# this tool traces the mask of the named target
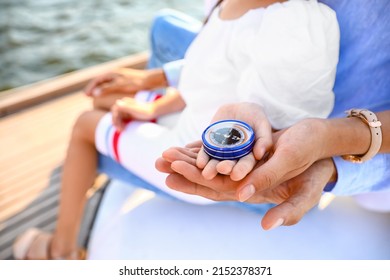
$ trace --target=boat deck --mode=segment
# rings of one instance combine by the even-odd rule
[[[16,236],[27,228],[36,227],[50,231],[54,230],[58,207],[61,172],[61,165],[64,158],[73,123],[81,112],[92,107],[90,99],[74,88],[80,88],[89,79],[112,68],[127,66],[140,67],[145,63],[147,57],[143,54],[135,57],[130,57],[69,75],[50,81],[4,94],[0,96],[0,149],[0,259],[12,259],[12,244]],[[97,184],[101,185],[105,180],[101,178]]]
[[[0,120],[0,216],[0,259],[6,259],[11,258],[11,246],[14,239],[19,233],[30,227],[38,227],[49,231],[54,230],[59,196],[59,184],[61,176],[61,164],[64,157],[72,125],[80,112],[90,107],[90,101],[80,93],[74,93],[6,117]]]

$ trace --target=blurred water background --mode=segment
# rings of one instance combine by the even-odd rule
[[[200,19],[203,17],[203,1],[197,0],[0,0],[0,91],[28,84],[58,75],[104,62],[141,51],[146,50],[148,46],[149,29],[153,18],[157,11],[163,8],[173,8],[184,12]]]

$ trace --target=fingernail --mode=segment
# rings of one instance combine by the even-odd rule
[[[99,88],[97,88],[93,90],[93,96],[98,97],[100,95],[101,95],[102,90]]]
[[[246,186],[239,192],[239,201],[242,202],[246,201],[247,200],[254,195],[255,191],[256,191],[254,185],[251,184]]]
[[[279,218],[268,230],[271,230],[276,228],[280,226],[284,223],[284,219],[283,218]]]

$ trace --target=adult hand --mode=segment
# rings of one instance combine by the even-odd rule
[[[269,230],[281,225],[292,225],[297,223],[313,206],[317,204],[321,196],[323,189],[327,183],[331,179],[335,169],[334,165],[331,159],[317,161],[301,174],[287,181],[263,191],[252,195],[248,202],[253,203],[274,203],[278,205],[270,209],[264,216],[261,224],[264,229]],[[190,194],[202,196],[217,201],[226,201],[237,200],[236,191],[241,183],[231,180],[228,176],[218,175],[213,180],[208,180],[201,176],[201,170],[195,166],[196,159],[201,143],[197,142],[186,148],[172,148],[164,152],[163,158],[157,159],[156,166],[161,172],[170,173],[166,181],[167,185],[173,189]]]
[[[155,119],[155,104],[152,102],[139,102],[132,98],[126,98],[118,99],[111,109],[113,123],[117,130],[122,131],[125,127],[127,123],[131,120],[149,121]]]
[[[95,97],[107,94],[116,93],[134,94],[136,92],[146,88],[145,82],[149,73],[147,70],[127,69],[120,69],[113,71],[97,77],[89,82],[85,88],[84,91],[86,95]]]
[[[325,158],[323,154],[327,154],[322,150],[327,146],[323,143],[327,131],[327,127],[321,119],[306,119],[285,130],[279,131],[273,134],[273,140],[274,144],[272,154],[266,162],[259,162],[251,173],[242,180],[237,180],[239,184],[234,184],[234,189],[230,189],[229,192],[235,192],[235,200],[246,201],[256,193],[278,185],[302,173],[316,161]],[[256,134],[260,130],[255,123],[251,123],[254,127]],[[202,166],[199,163],[199,159],[197,159],[197,166],[202,170]],[[246,103],[241,103],[241,109],[245,109]],[[233,110],[227,115],[235,116]],[[255,147],[254,154],[258,153],[257,145]],[[201,151],[199,157],[203,156]],[[244,112],[247,110],[240,110]]]
[[[237,161],[229,160],[225,160],[221,161],[209,158],[209,156],[201,149],[197,158],[197,166],[201,169],[203,169],[202,175],[209,180],[213,179],[218,173],[226,175],[230,175],[231,179],[237,181],[242,180],[253,168],[258,160],[262,159],[267,150],[269,150],[272,145],[272,128],[261,106],[253,103],[235,103],[235,104],[222,105],[214,116],[212,122],[229,119],[240,120],[249,124],[254,130],[256,138],[254,147],[252,153],[251,153]]]

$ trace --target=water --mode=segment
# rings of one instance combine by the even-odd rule
[[[0,0],[0,91],[28,84],[61,74],[94,65],[148,49],[148,34],[152,19],[158,10],[165,8],[173,8],[187,13],[200,19],[203,15],[203,1],[196,0],[58,0]]]

